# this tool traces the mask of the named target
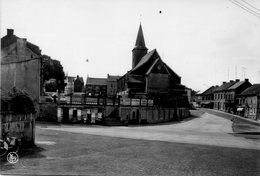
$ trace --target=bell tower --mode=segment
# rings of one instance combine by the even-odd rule
[[[146,48],[144,38],[141,24],[140,24],[138,33],[136,41],[135,46],[132,51],[132,68],[134,68],[139,62],[143,56],[147,54],[147,50],[149,49]]]

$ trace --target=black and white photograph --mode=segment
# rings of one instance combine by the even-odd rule
[[[6,176],[13,175],[38,175],[123,176],[260,176],[260,0],[0,0],[1,63],[0,86],[1,103],[0,134],[0,175]]]

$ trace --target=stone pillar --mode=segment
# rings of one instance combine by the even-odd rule
[[[62,108],[58,107],[57,110],[57,122],[61,122],[63,117],[62,116]]]
[[[69,108],[69,121],[71,121],[73,116],[73,108]]]
[[[81,121],[81,115],[82,117],[81,113],[81,110],[79,108],[77,111],[77,120],[80,121]]]

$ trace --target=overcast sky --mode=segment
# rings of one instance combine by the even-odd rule
[[[140,21],[142,24],[146,45],[149,50],[156,48],[164,62],[170,66],[176,73],[182,77],[182,84],[193,89],[203,91],[212,85],[218,85],[225,81],[237,78],[241,79],[248,78],[251,83],[260,83],[260,9],[260,0],[254,0],[1,0],[1,38],[6,34],[6,28],[12,28],[17,36],[23,38],[39,46],[43,54],[49,55],[54,59],[60,60],[66,72],[71,76],[83,76],[85,81],[87,74],[91,77],[105,77],[109,74],[116,75],[123,75],[132,67],[132,50],[134,46]],[[238,3],[246,5],[257,13],[252,14],[240,7]]]

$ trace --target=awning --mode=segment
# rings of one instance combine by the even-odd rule
[[[243,111],[244,108],[237,108],[237,111]]]

